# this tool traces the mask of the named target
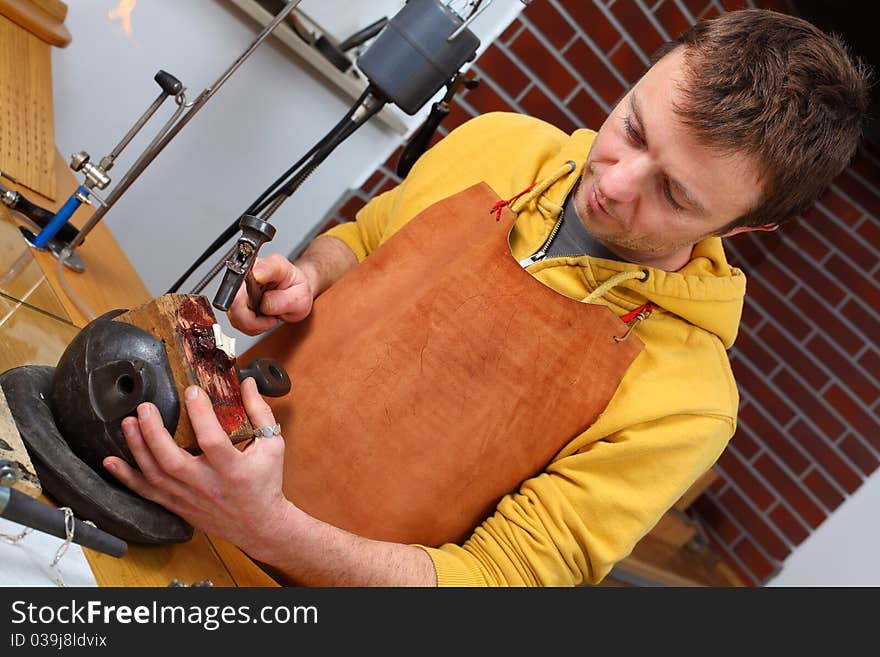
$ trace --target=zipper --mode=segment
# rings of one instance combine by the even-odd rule
[[[564,208],[560,213],[556,222],[550,233],[538,251],[527,257],[519,261],[519,265],[524,268],[542,260],[546,257],[546,251],[550,246],[553,240],[557,234],[562,224],[564,217]]]

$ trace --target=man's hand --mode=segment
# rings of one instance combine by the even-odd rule
[[[199,387],[191,386],[186,390],[185,402],[202,454],[197,457],[179,447],[165,428],[156,407],[149,402],[138,406],[138,418],[126,417],[122,424],[127,443],[141,470],[135,470],[118,457],[107,457],[103,464],[117,479],[140,495],[165,507],[196,527],[234,543],[258,559],[271,546],[278,527],[283,526],[293,505],[282,494],[284,442],[280,436],[257,439],[242,451],[235,447],[218,422],[209,398]],[[275,423],[271,410],[259,394],[253,379],[248,377],[241,385],[245,408],[255,427],[271,426]]]
[[[302,584],[321,586],[433,586],[437,582],[432,559],[419,547],[366,539],[311,517],[286,498],[282,491],[284,442],[282,435],[259,438],[242,451],[235,447],[222,429],[205,392],[193,385],[185,393],[186,407],[202,454],[195,456],[179,447],[165,428],[155,405],[146,402],[138,406],[138,417],[124,418],[122,426],[128,445],[140,469],[134,469],[118,457],[107,456],[102,464],[124,485],[182,517],[194,527],[235,544],[258,561],[271,565]],[[254,379],[248,378],[241,383],[244,405],[253,427],[274,426],[273,412],[258,393]]]
[[[255,262],[252,271],[255,281],[265,288],[258,314],[248,307],[245,285],[240,287],[227,313],[230,324],[247,335],[257,335],[274,327],[279,321],[294,322],[302,320],[310,313],[315,293],[315,285],[307,273],[307,269],[298,267],[276,252],[264,259],[258,258]]]

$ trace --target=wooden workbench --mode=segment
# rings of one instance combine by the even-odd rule
[[[166,586],[174,579],[187,583],[209,580],[216,586],[276,586],[275,582],[238,549],[224,541],[196,532],[192,540],[183,544],[152,546],[130,544],[128,555],[120,559],[83,549],[100,586]],[[92,230],[78,253],[86,265],[85,273],[80,274],[67,270],[64,276],[69,286],[98,315],[112,309],[132,307],[152,298],[148,291],[107,227],[102,222]],[[54,292],[54,300],[74,326],[57,321],[47,323],[44,315],[20,309],[21,322],[42,321],[40,336],[45,336],[49,330],[62,340],[53,346],[44,340],[38,360],[43,364],[51,364],[53,348],[59,358],[65,341],[90,321],[64,292],[58,279],[56,258],[49,253],[32,250],[34,260],[45,279],[44,284]],[[57,163],[59,199],[66,199],[78,184],[58,154]],[[4,369],[14,365],[33,364],[34,351],[29,348],[5,355]],[[25,193],[31,201],[54,211],[60,205],[31,191],[8,184],[9,188]],[[45,305],[47,295],[31,295],[26,301],[37,307]],[[4,221],[9,222],[9,214],[4,210]],[[50,308],[50,312],[60,315],[57,308]],[[0,263],[4,269],[11,263]],[[8,240],[10,233],[6,230],[4,234]],[[18,362],[7,362],[12,357]],[[23,248],[17,244],[17,253]]]
[[[6,227],[0,234],[0,259],[14,260],[22,256],[26,262],[27,300],[14,291],[15,281],[6,283],[8,298],[4,297],[7,317],[0,327],[0,342],[4,343],[2,369],[25,364],[54,364],[66,344],[90,320],[65,292],[58,276],[56,258],[47,251],[40,252],[25,246],[17,231],[10,228],[17,216],[0,205],[0,220]],[[209,580],[215,586],[278,586],[275,582],[238,549],[227,542],[197,531],[188,543],[163,545],[130,545],[126,556],[119,559],[87,549],[83,550],[100,586],[122,586],[165,587],[174,580],[186,584]],[[128,309],[149,300],[151,295],[106,225],[100,222],[89,234],[77,253],[86,264],[83,274],[65,270],[64,278],[71,289],[98,315],[113,309]],[[25,187],[2,181],[6,187],[22,193],[31,201],[55,212],[77,187],[78,181],[56,148],[55,153],[54,200]],[[31,53],[51,48],[50,42],[23,28],[16,38],[26,41]],[[45,63],[32,75],[52,78],[48,55],[34,58]],[[90,208],[80,208],[71,222],[80,227],[90,214]],[[2,333],[17,325],[16,339],[9,339]],[[13,262],[0,262],[0,267],[6,272]],[[36,329],[28,334],[27,322],[33,322]],[[12,4],[22,8],[29,3],[19,1]],[[27,344],[19,337],[29,335],[28,342],[41,344]],[[28,261],[27,250],[33,254],[33,261]],[[0,5],[1,14],[9,2]],[[36,313],[35,308],[49,311]],[[18,304],[9,298],[22,300]]]

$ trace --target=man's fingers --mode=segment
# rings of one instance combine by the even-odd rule
[[[243,402],[254,429],[273,428],[276,423],[272,410],[259,393],[254,378],[248,377],[241,384]],[[271,455],[275,453],[271,450],[277,450],[282,453],[284,447],[282,435],[274,435],[256,438],[253,447],[262,450],[267,449],[271,445],[270,451],[265,453]]]
[[[194,457],[176,444],[164,425],[161,417],[156,406],[151,403],[143,403],[138,406],[138,423],[142,441],[146,446],[155,464],[162,473],[180,481],[186,482],[192,477],[194,465]],[[134,456],[149,481],[153,472],[144,469],[137,455]],[[148,465],[152,468],[153,464],[148,461]],[[136,445],[136,436],[132,433]],[[148,458],[145,453],[143,457]]]
[[[258,315],[248,307],[246,289],[243,284],[237,292],[232,304],[227,312],[227,315],[232,325],[239,330],[248,335],[255,336],[272,329],[278,322],[278,318],[263,314]]]
[[[219,423],[208,395],[199,386],[189,386],[185,392],[185,401],[190,420],[200,448],[213,468],[220,472],[228,471],[242,454],[233,445],[229,437]]]
[[[274,416],[271,409],[259,393],[255,380],[251,377],[247,377],[241,384],[242,396],[245,409],[254,427],[274,426],[275,422]]]
[[[296,282],[297,270],[287,258],[277,253],[273,253],[265,258],[258,258],[253,265],[253,275],[256,282],[264,286],[268,289],[285,289],[291,286]]]

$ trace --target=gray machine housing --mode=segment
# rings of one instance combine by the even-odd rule
[[[463,29],[453,40],[448,40],[463,24],[463,19],[437,0],[409,0],[405,6],[394,16],[365,52],[356,60],[360,69],[378,91],[408,114],[413,115],[447,82],[454,76],[465,62],[472,60],[481,41],[468,29]]]

